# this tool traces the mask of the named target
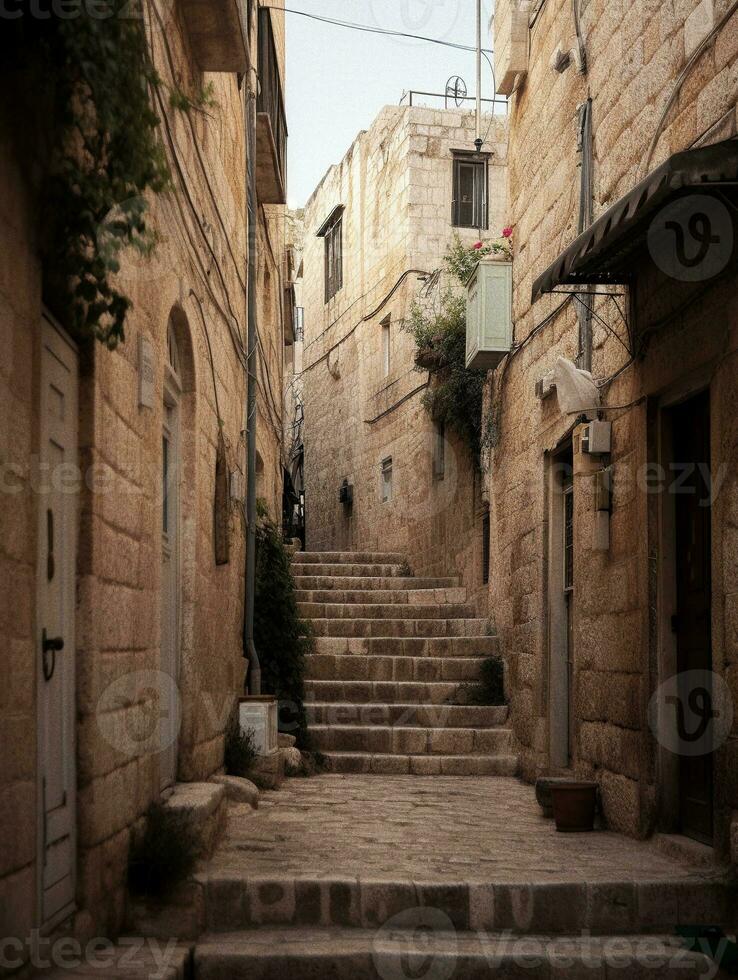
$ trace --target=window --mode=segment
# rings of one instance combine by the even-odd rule
[[[381,466],[381,484],[382,502],[389,502],[392,498],[392,458],[390,457],[382,461]]]
[[[342,253],[342,217],[344,209],[340,204],[331,214],[321,227],[317,235],[325,239],[325,300],[326,304],[342,288],[343,282]]]
[[[453,195],[452,224],[457,227],[484,229],[488,228],[488,159],[474,154],[457,154],[453,158]]]
[[[390,373],[391,361],[391,319],[389,316],[381,322],[382,332],[382,363],[383,377],[387,377]]]
[[[445,427],[443,423],[436,423],[434,434],[433,455],[433,477],[439,480],[443,479],[445,472]]]

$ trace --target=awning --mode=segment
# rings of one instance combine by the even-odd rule
[[[628,283],[634,271],[633,255],[644,246],[650,222],[656,211],[670,201],[687,193],[705,192],[716,186],[738,184],[738,140],[730,139],[720,143],[678,153],[672,156],[605,212],[566,249],[532,285],[532,302],[561,285]]]

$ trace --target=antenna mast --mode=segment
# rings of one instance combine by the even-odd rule
[[[482,81],[482,0],[477,0],[477,50],[476,57],[477,85],[476,98],[477,102],[476,109],[476,135],[475,144],[477,152],[480,153],[483,145],[482,132],[482,95],[481,91]]]

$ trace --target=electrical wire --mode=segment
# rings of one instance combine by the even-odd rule
[[[402,397],[396,402],[378,415],[371,419],[363,419],[364,424],[372,425],[393,412],[398,408],[420,392],[428,388],[430,381],[430,376],[426,381]]]
[[[201,171],[223,234],[225,242],[232,259],[238,280],[242,288],[246,290],[246,284],[241,274],[240,264],[237,260],[232,248],[229,235],[216,198],[200,148],[200,142],[196,135],[191,117],[189,112],[184,112],[192,135],[192,144],[196,152]],[[166,56],[172,79],[176,79],[177,74],[171,49],[163,21],[155,0],[151,0],[151,6],[158,22]],[[154,60],[152,45],[151,52],[152,67],[156,68]]]
[[[161,95],[155,90],[160,107],[171,155],[179,175],[181,184],[188,202],[196,219],[198,227],[207,246],[210,251],[219,274],[226,296],[226,301],[230,312],[230,316],[223,308],[213,290],[207,271],[203,265],[198,253],[196,244],[191,235],[183,212],[180,203],[179,195],[174,195],[191,248],[191,253],[195,257],[200,269],[203,283],[210,294],[216,307],[227,324],[234,348],[241,364],[245,369],[247,362],[247,355],[240,332],[233,325],[239,322],[231,305],[227,286],[217,258],[210,243],[205,236],[197,216],[197,210],[191,196],[183,170],[179,160],[171,132],[171,128],[162,104]]]
[[[223,422],[223,419],[220,410],[218,397],[218,393],[211,342],[204,312],[202,301],[196,292],[192,288],[188,294],[196,300],[200,314],[207,345],[213,385],[216,412],[219,429]]]
[[[641,171],[646,174],[662,133],[667,118],[677,99],[684,81],[695,64],[701,56],[713,42],[723,27],[738,10],[738,0],[734,0],[726,11],[694,51],[677,78],[670,96],[662,112],[651,142]]]
[[[303,368],[299,375],[294,376],[301,377],[316,366],[325,360],[355,332],[361,324],[371,319],[381,311],[407,277],[414,274],[429,277],[434,274],[421,270],[411,269],[404,272],[381,301],[377,307],[357,321],[347,333],[337,341],[322,355],[310,364]],[[373,290],[369,289],[352,306],[367,295]],[[324,336],[330,326],[318,336]],[[305,345],[304,353],[310,345]],[[340,317],[332,323],[337,323]],[[316,342],[312,340],[311,344]]]
[[[399,37],[409,39],[422,41],[455,49],[476,53],[477,47],[421,35],[347,21],[341,20],[294,9],[265,5],[260,9],[268,9],[280,13],[287,13],[324,23],[361,32],[387,36]],[[492,49],[484,48],[482,52],[493,53]]]

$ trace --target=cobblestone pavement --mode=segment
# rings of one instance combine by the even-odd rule
[[[263,793],[257,812],[245,806],[232,806],[226,838],[209,866],[212,873],[239,871],[255,877],[333,878],[345,876],[377,879],[517,883],[577,881],[662,881],[711,877],[711,869],[692,867],[666,853],[653,842],[639,842],[614,833],[557,834],[552,820],[543,819],[532,788],[513,778],[447,777],[386,777],[355,775],[323,775],[307,779],[289,779],[280,791]]]

